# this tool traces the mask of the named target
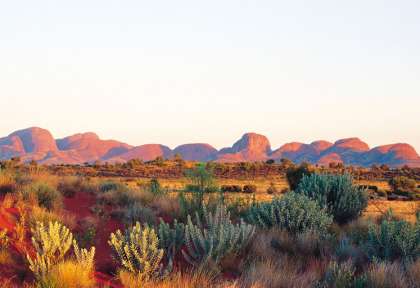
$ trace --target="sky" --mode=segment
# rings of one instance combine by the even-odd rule
[[[15,130],[33,126],[47,128],[57,138],[80,132],[93,131],[103,138],[117,139],[131,144],[162,143],[172,147],[185,143],[206,142],[218,148],[229,146],[246,132],[255,132],[267,135],[274,148],[291,141],[309,142],[320,139],[332,141],[342,138],[358,136],[372,146],[401,142],[411,143],[420,153],[420,1],[369,0],[339,1],[335,0],[301,1],[260,0],[254,1],[148,0],[78,0],[66,1],[0,0],[0,135],[5,136]]]

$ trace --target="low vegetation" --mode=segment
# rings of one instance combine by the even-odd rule
[[[400,195],[418,189],[411,178],[393,178],[382,186],[377,183],[361,183],[354,180],[357,174],[349,174],[348,168],[339,166],[326,170],[306,164],[296,166],[289,162],[257,164],[273,170],[280,164],[290,185],[286,187],[276,178],[267,179],[263,185],[251,177],[243,179],[222,179],[217,177],[224,166],[217,164],[197,164],[178,160],[176,164],[185,177],[179,180],[176,187],[168,185],[169,181],[152,175],[149,179],[110,176],[106,177],[91,177],[86,174],[72,175],[51,174],[51,167],[36,166],[36,170],[29,170],[28,166],[4,165],[0,175],[0,287],[233,287],[419,287],[420,263],[420,213],[413,219],[401,219],[400,214],[375,206],[378,217],[366,217],[366,206],[376,205],[379,191],[385,191],[387,195]],[[244,171],[257,171],[255,163],[238,164]],[[163,158],[151,163],[163,171],[168,164]],[[138,169],[148,164],[132,161],[127,169]],[[402,202],[413,208],[411,214],[420,209],[417,201]],[[102,165],[92,166],[93,172],[99,173]],[[388,169],[382,173],[393,173],[393,169]]]

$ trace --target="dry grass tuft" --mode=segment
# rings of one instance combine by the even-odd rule
[[[368,287],[377,288],[402,288],[409,287],[405,280],[403,271],[402,271],[399,263],[393,263],[391,264],[383,262],[376,264],[372,264],[367,273]]]
[[[91,271],[85,269],[84,265],[81,265],[74,261],[66,261],[61,263],[60,263],[55,267],[52,270],[49,275],[49,283],[53,283],[57,284],[57,287],[68,288],[84,288],[95,287],[96,283],[94,276]]]
[[[147,288],[170,288],[174,287],[191,288],[216,288],[229,287],[229,284],[225,283],[219,283],[215,282],[214,278],[211,274],[195,273],[178,273],[174,274],[167,278],[161,281],[154,281],[143,283],[130,273],[123,271],[119,271],[119,277],[124,287],[129,288],[136,288],[140,287]]]
[[[410,282],[411,287],[418,288],[420,287],[420,259],[417,260],[417,261],[411,264],[407,270],[407,275]]]

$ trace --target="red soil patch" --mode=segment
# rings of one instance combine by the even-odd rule
[[[79,192],[74,195],[74,197],[68,198],[64,198],[64,205],[66,210],[67,210],[76,216],[78,220],[89,216],[93,217],[94,216],[91,210],[91,207],[96,203],[95,196],[89,193]]]
[[[94,242],[96,250],[95,257],[97,271],[96,276],[99,283],[104,286],[120,287],[113,284],[112,277],[106,274],[115,271],[115,264],[112,258],[112,250],[108,243],[108,241],[110,234],[118,229],[124,229],[123,223],[111,218],[106,219],[100,218],[96,231]],[[73,198],[65,198],[64,201],[65,209],[76,217],[77,222],[87,217],[98,218],[98,216],[93,213],[91,209],[96,203],[95,195],[83,192],[77,192]]]

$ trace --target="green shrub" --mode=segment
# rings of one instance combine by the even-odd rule
[[[166,223],[160,218],[160,224],[158,229],[159,241],[160,248],[166,251],[168,258],[172,260],[175,256],[181,249],[185,242],[185,226],[183,223],[179,223],[176,219],[172,225]]]
[[[130,225],[134,225],[136,222],[145,223],[153,226],[154,225],[156,224],[157,220],[155,213],[151,208],[143,206],[142,204],[138,203],[134,203],[124,209],[124,222]]]
[[[416,260],[420,255],[420,219],[418,214],[416,224],[413,224],[404,220],[398,220],[393,218],[390,212],[385,219],[378,225],[371,223],[369,227],[367,240],[364,246],[367,255],[372,259],[377,259],[391,261],[401,259],[405,261],[408,260]]]
[[[367,196],[365,190],[353,185],[353,180],[350,175],[339,175],[317,174],[311,174],[313,175],[303,177],[296,191],[297,193],[305,195],[312,199],[316,200],[321,207],[327,209],[333,216],[335,221],[341,224],[346,223],[359,217],[367,205]]]
[[[204,193],[206,189],[207,188],[214,186],[214,175],[212,169],[208,168],[205,164],[198,164],[194,169],[190,169],[185,171],[185,174],[187,178],[191,181],[191,185],[193,185],[197,187],[197,191]],[[193,191],[195,190],[190,190]]]
[[[299,184],[303,177],[304,176],[309,176],[312,172],[310,169],[309,164],[305,163],[303,163],[299,166],[294,166],[294,165],[288,168],[286,172],[286,178],[290,188],[292,191],[296,190]]]
[[[165,193],[164,189],[161,187],[160,183],[157,178],[154,178],[150,180],[149,184],[149,188],[150,192],[154,195],[161,195]]]
[[[125,270],[133,275],[140,281],[147,281],[161,276],[162,270],[162,266],[161,262],[164,255],[164,250],[159,248],[159,240],[154,229],[146,225],[144,226],[137,222],[136,225],[131,228],[126,230],[124,234],[119,230],[111,234],[108,244],[112,247],[123,270]]]
[[[190,216],[188,216],[188,221],[185,230],[185,237],[186,249],[181,251],[185,260],[195,267],[200,268],[211,269],[218,272],[220,262],[228,255],[232,256],[240,252],[243,248],[247,246],[255,232],[255,227],[247,224],[242,221],[236,225],[231,222],[230,215],[225,206],[219,205],[214,214],[204,211],[204,222],[202,223],[198,214],[196,214],[196,220],[197,224],[193,224]]]
[[[248,218],[250,222],[262,228],[267,229],[275,227],[287,230],[292,233],[297,233],[312,230],[321,232],[325,232],[332,223],[332,217],[314,201],[305,196],[291,192],[286,194],[281,198],[275,198],[272,202],[259,204],[251,207],[248,213]]]
[[[128,187],[125,185],[119,182],[109,181],[105,181],[99,185],[99,191],[103,193],[111,191],[117,191],[122,192],[128,190]]]
[[[81,243],[85,246],[93,244],[96,236],[97,230],[97,221],[92,217],[86,217],[80,221],[80,226],[81,230],[77,238],[80,244]]]

